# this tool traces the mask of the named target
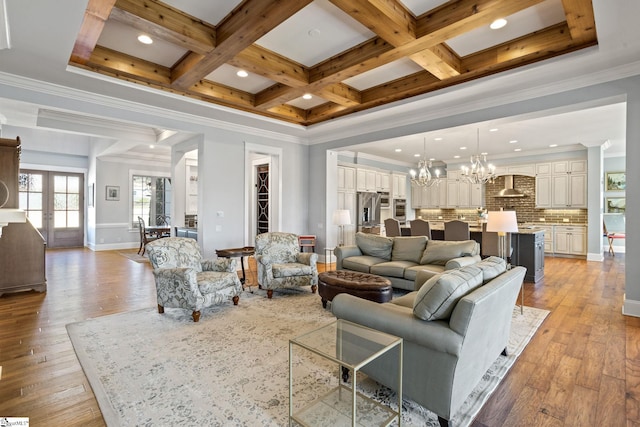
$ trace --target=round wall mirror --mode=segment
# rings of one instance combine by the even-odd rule
[[[5,206],[9,199],[9,190],[6,184],[1,180],[0,181],[0,208],[2,208]]]

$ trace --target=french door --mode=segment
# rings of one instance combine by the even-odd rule
[[[19,207],[27,212],[28,219],[40,232],[44,238],[48,248],[65,247],[81,247],[84,243],[84,174],[27,170],[21,170],[19,177]]]

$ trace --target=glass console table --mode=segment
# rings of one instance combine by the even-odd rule
[[[397,419],[397,426],[401,425],[403,339],[398,337],[340,319],[332,323],[289,340],[289,426],[387,426]],[[294,350],[296,346],[336,365],[337,385],[315,395],[315,400],[295,406],[293,398],[298,394],[294,392]],[[357,391],[358,371],[372,361],[394,349],[398,356],[398,380],[397,387],[398,411],[373,400]],[[339,378],[346,378],[345,369],[349,369],[351,381],[342,382]],[[326,382],[318,380],[314,383],[318,385]]]

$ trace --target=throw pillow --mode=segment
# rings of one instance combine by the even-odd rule
[[[507,265],[505,260],[499,257],[491,256],[475,264],[474,265],[481,269],[483,273],[483,283],[487,283],[488,281],[492,280],[496,277],[505,272]]]
[[[459,300],[467,294],[482,285],[483,274],[481,269],[473,265],[462,268],[446,272],[435,276],[430,279],[420,288],[414,301],[413,312],[416,317],[426,321],[448,319]]]
[[[387,260],[391,260],[391,254],[393,243],[393,239],[377,235],[359,232],[356,232],[356,244],[364,255],[373,256]]]
[[[447,261],[457,257],[474,255],[476,244],[475,240],[457,241],[428,240],[427,244],[421,259],[420,260],[420,264],[426,264],[445,265]]]
[[[427,236],[414,236],[412,237],[395,237],[393,241],[391,260],[394,261],[411,261],[417,263],[419,263],[427,243]]]

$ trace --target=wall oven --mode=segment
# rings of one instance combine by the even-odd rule
[[[394,205],[393,213],[393,217],[399,221],[403,223],[406,219],[406,199],[394,199],[393,205]]]
[[[386,208],[390,207],[390,197],[388,192],[381,192],[377,194],[381,195],[380,196],[380,207],[382,208]]]

